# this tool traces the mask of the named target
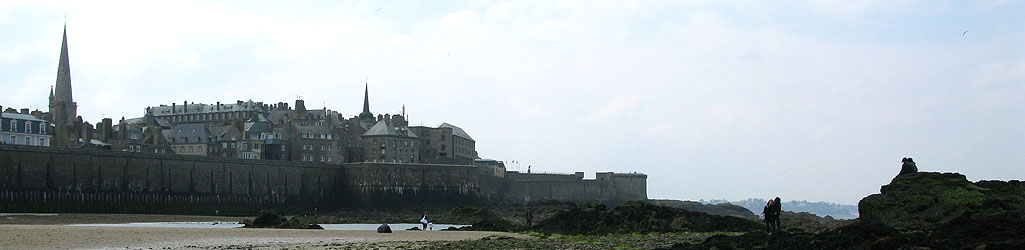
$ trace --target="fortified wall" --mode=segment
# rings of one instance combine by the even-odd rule
[[[583,179],[583,172],[572,175],[507,173],[505,179],[482,173],[475,166],[459,165],[364,163],[338,165],[302,162],[234,159],[208,157],[118,152],[87,149],[75,149],[10,145],[0,145],[0,212],[93,212],[116,213],[161,213],[250,215],[261,209],[317,209],[323,211],[345,207],[451,206],[509,201],[522,204],[537,200],[550,199],[578,202],[588,201],[616,204],[631,200],[646,199],[646,175],[640,174],[597,173],[597,179]]]
[[[574,202],[593,202],[614,205],[633,200],[646,200],[646,175],[634,173],[624,173],[598,172],[595,179],[584,179],[584,172],[578,172],[571,174],[527,173],[521,173],[514,171],[507,171],[504,178],[498,178],[490,176],[481,176],[482,186],[488,186],[482,189],[483,195],[495,200],[507,200],[522,204],[540,200],[556,200]]]
[[[296,162],[266,161],[188,156],[129,153],[86,149],[76,149],[7,145],[0,145],[0,201],[0,210],[16,212],[110,212],[139,213],[143,212],[205,214],[249,214],[254,207],[271,208],[337,206],[339,201],[333,198],[342,175],[340,166]]]

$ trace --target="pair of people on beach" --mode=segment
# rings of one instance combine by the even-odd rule
[[[780,225],[781,204],[781,200],[779,197],[775,197],[775,199],[768,200],[766,205],[763,209],[764,220],[766,224],[768,233],[778,232],[781,230]]]

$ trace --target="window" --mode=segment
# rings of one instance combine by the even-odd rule
[[[33,142],[32,142],[30,137],[25,137],[25,144],[28,145],[32,145]]]
[[[222,148],[228,148],[228,144],[226,142],[222,142]]]
[[[10,144],[16,144],[16,136],[11,136],[10,139]]]
[[[10,126],[9,130],[12,131],[16,131],[16,124],[17,124],[15,120],[11,120],[10,125]]]
[[[31,123],[30,121],[26,121],[25,124],[25,133],[31,133]]]
[[[41,122],[40,125],[40,134],[46,134],[46,124],[45,122]]]
[[[188,152],[191,152],[189,153],[193,152],[193,146],[188,146]]]
[[[45,142],[45,139],[44,138],[40,138],[39,141],[39,146],[47,146]]]

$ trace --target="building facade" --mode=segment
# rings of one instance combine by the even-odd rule
[[[173,152],[180,155],[211,156],[220,156],[220,149],[215,137],[211,133],[206,124],[200,123],[191,123],[189,124],[177,124],[174,128],[163,131],[163,135],[168,141]]]
[[[428,163],[451,164],[464,164],[471,165],[475,159],[478,159],[477,153],[475,149],[475,141],[460,127],[447,123],[443,123],[437,127],[414,126],[410,129],[420,136],[420,142],[424,146],[420,148],[420,162]]]
[[[386,119],[385,115],[380,118],[377,123],[364,133],[361,137],[361,142],[364,152],[364,162],[419,163],[418,139],[417,135],[407,126],[403,117],[398,115]]]
[[[28,114],[28,109],[22,109],[22,113],[12,112],[13,109],[0,113],[0,140],[5,144],[12,144],[36,146],[49,146],[52,142],[52,133],[49,122],[34,116]]]

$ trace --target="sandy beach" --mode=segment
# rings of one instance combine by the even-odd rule
[[[0,221],[6,222],[0,226],[0,249],[197,249],[318,249],[354,247],[359,249],[378,247],[374,244],[395,245],[388,242],[406,242],[400,245],[416,244],[414,242],[471,240],[496,235],[501,235],[521,238],[527,236],[505,233],[489,232],[441,231],[407,231],[397,228],[392,234],[381,234],[371,231],[300,230],[290,229],[198,228],[127,227],[68,226],[64,224],[100,223],[154,222],[163,221],[236,221],[240,218],[228,217],[156,215],[61,214],[0,214]]]

